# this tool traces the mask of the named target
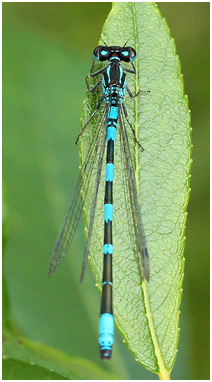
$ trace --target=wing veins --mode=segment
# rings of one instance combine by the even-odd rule
[[[88,150],[84,163],[82,166],[81,173],[78,178],[77,184],[74,193],[73,197],[70,203],[64,220],[59,234],[57,239],[55,245],[52,255],[49,270],[49,275],[52,275],[57,267],[65,256],[68,250],[71,245],[73,239],[79,222],[83,207],[83,200],[86,196],[89,188],[91,178],[94,168],[93,164],[96,159],[98,152],[101,148],[101,144],[100,146],[99,143],[103,134],[102,127],[102,121],[106,114],[106,107],[101,116],[98,129],[96,129],[94,138],[91,143]]]
[[[141,278],[149,281],[149,259],[147,246],[145,234],[142,221],[142,218],[137,189],[135,175],[134,167],[130,150],[130,147],[126,127],[123,118],[123,112],[120,106],[119,122],[120,126],[120,137],[122,144],[124,155],[123,155],[128,175],[127,180],[129,191],[129,196],[131,208],[133,225],[135,234],[137,251],[139,255],[138,261],[138,265],[141,265],[142,267],[139,266],[139,270],[141,275]]]

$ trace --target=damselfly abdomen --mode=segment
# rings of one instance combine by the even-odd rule
[[[126,73],[136,74],[136,70],[133,62],[136,58],[136,52],[132,47],[106,46],[106,45],[95,48],[93,53],[94,59],[90,72],[90,77],[94,78],[100,75],[102,76],[91,89],[88,83],[88,75],[86,78],[87,89],[92,94],[102,82],[102,95],[96,108],[83,128],[77,139],[78,140],[85,130],[91,120],[99,109],[101,104],[105,101],[105,108],[101,116],[99,124],[96,129],[95,140],[91,144],[81,170],[81,173],[76,188],[74,196],[71,202],[53,252],[49,271],[49,275],[53,273],[60,262],[67,252],[72,242],[79,220],[82,210],[81,190],[85,196],[88,190],[92,171],[92,165],[93,161],[97,161],[97,167],[95,184],[95,188],[93,192],[93,200],[90,215],[90,219],[87,242],[81,274],[81,282],[82,280],[87,262],[93,227],[103,161],[106,147],[106,176],[104,206],[104,229],[103,252],[103,270],[101,307],[99,331],[99,340],[101,359],[110,359],[112,353],[114,329],[114,324],[112,298],[113,283],[112,276],[113,239],[112,232],[113,208],[114,151],[117,127],[119,130],[123,162],[126,173],[126,181],[128,189],[129,200],[131,212],[135,242],[141,279],[145,279],[149,282],[149,258],[144,230],[143,227],[133,163],[131,155],[127,131],[124,119],[126,120],[133,134],[135,142],[142,148],[136,137],[135,131],[129,119],[124,102],[126,90],[131,98],[135,98],[140,92],[140,91],[134,96],[127,85]],[[95,61],[109,61],[108,65],[95,72],[93,70]],[[131,69],[122,66],[122,62],[131,64]]]

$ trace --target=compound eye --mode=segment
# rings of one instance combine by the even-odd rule
[[[101,50],[105,47],[101,46],[98,46],[94,49],[93,54],[94,60],[100,60]]]
[[[95,60],[104,61],[109,59],[110,53],[109,48],[104,46],[99,46],[94,49],[93,54]]]
[[[100,57],[99,56],[100,61],[102,61],[109,60],[111,52],[110,51],[108,48],[108,47],[103,46],[102,48],[101,46]]]
[[[130,47],[127,49],[129,49],[130,59],[130,61],[134,61],[136,58],[136,52],[134,48]]]

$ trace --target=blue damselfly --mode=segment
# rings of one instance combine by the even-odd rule
[[[95,186],[90,214],[90,220],[87,241],[81,274],[82,281],[88,258],[96,207],[103,161],[106,153],[106,176],[104,206],[104,226],[102,294],[99,333],[100,354],[102,359],[110,359],[112,352],[114,328],[112,297],[113,282],[112,277],[112,263],[113,247],[112,232],[113,208],[114,151],[117,127],[119,131],[123,165],[125,172],[125,181],[128,191],[134,238],[136,247],[141,278],[149,281],[149,258],[145,235],[143,227],[133,163],[131,155],[125,120],[132,131],[135,141],[142,151],[143,149],[136,137],[135,131],[129,119],[124,100],[126,91],[133,100],[141,91],[134,95],[127,86],[126,73],[136,74],[136,70],[133,62],[136,58],[136,51],[131,47],[108,46],[104,46],[99,46],[94,49],[93,54],[94,59],[91,67],[90,74],[85,78],[88,92],[93,93],[102,84],[102,94],[99,103],[82,129],[77,139],[76,144],[91,120],[100,108],[101,104],[105,101],[105,107],[100,116],[95,134],[95,138],[91,143],[88,152],[81,169],[81,173],[76,188],[75,193],[69,207],[52,255],[49,272],[50,276],[67,252],[71,244],[81,215],[83,203],[81,196],[81,190],[85,196],[89,187],[94,161],[97,161],[97,166]],[[108,61],[108,65],[93,73],[95,61]],[[101,76],[92,88],[88,85],[88,77],[95,77]],[[122,66],[122,62],[131,64],[130,68]]]

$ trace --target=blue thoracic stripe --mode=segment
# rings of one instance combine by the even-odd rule
[[[121,66],[120,71],[120,78],[119,82],[121,83],[123,74],[123,70]]]
[[[115,141],[116,135],[116,128],[113,126],[109,126],[107,130],[107,141],[109,141],[109,139],[113,139],[111,140]]]
[[[111,182],[113,181],[114,173],[114,164],[110,163],[107,163],[106,166],[106,181],[111,181]]]
[[[113,254],[113,245],[111,244],[104,244],[104,254]]]
[[[107,349],[112,350],[113,341],[114,329],[114,319],[112,314],[108,313],[105,313],[100,316],[99,331],[99,341],[100,349],[102,350]]]
[[[104,207],[104,219],[106,222],[114,220],[113,219],[113,205],[111,204],[105,204]]]

